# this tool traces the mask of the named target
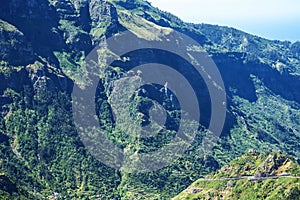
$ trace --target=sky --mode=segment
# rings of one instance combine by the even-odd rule
[[[249,33],[270,39],[295,41],[300,40],[300,0],[148,0],[152,5],[161,9],[162,10],[167,11],[181,18],[183,21],[197,23],[205,23],[229,26],[245,31]]]

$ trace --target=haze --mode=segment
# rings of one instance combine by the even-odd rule
[[[244,31],[270,39],[287,40],[293,41],[300,40],[300,0],[262,0],[208,0],[204,1],[200,0],[149,0],[153,5],[163,10],[171,12],[182,19],[183,21],[197,23],[205,23],[223,25],[240,29]]]

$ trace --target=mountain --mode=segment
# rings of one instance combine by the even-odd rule
[[[268,40],[231,28],[205,24],[187,24],[171,14],[153,7],[147,1],[137,0],[27,0],[2,0],[0,10],[0,170],[0,195],[2,199],[41,199],[45,198],[78,199],[170,199],[201,177],[210,174],[251,149],[261,152],[280,151],[292,157],[298,162],[300,157],[300,95],[299,91],[300,49],[300,42],[276,41]],[[190,83],[199,102],[200,124],[190,145],[183,153],[178,153],[173,161],[162,168],[148,172],[133,173],[113,166],[114,159],[108,163],[100,162],[106,155],[96,158],[93,153],[98,149],[89,149],[79,133],[74,118],[74,92],[77,86],[87,87],[89,82],[85,60],[93,52],[99,60],[103,57],[116,60],[108,65],[101,63],[95,68],[100,71],[95,100],[96,104],[95,108],[99,125],[108,139],[118,148],[124,150],[133,161],[133,170],[140,159],[138,155],[151,152],[171,144],[180,126],[180,119],[184,116],[174,92],[170,91],[165,83],[158,85],[153,84],[140,88],[130,97],[129,106],[123,106],[123,101],[113,102],[113,97],[125,98],[112,91],[112,86],[121,77],[129,73],[132,83],[140,81],[140,75],[129,71],[135,66],[150,63],[158,63],[175,67]],[[201,76],[183,59],[177,57],[170,53],[147,48],[133,51],[121,56],[107,49],[95,52],[94,48],[107,39],[122,37],[127,30],[131,40],[121,40],[117,50],[122,52],[138,42],[142,44],[174,44],[173,50],[182,50],[193,62],[193,54],[201,54],[205,50],[215,64],[221,75],[226,93],[226,117],[223,131],[216,138],[208,129],[213,110],[209,90]],[[135,131],[136,125],[144,126],[150,123],[149,109],[153,106],[152,99],[166,108],[167,122],[156,136],[141,138],[126,133]],[[116,121],[113,110],[114,106],[121,109],[128,107],[131,112],[130,116],[123,112],[118,113],[122,120]],[[198,44],[192,46],[180,36],[176,32],[194,40]],[[194,128],[193,121],[187,121],[184,128]],[[168,160],[168,153],[157,157],[160,161]],[[211,149],[205,152],[204,141]],[[187,131],[183,134],[189,138],[191,132]],[[217,91],[220,85],[216,84],[212,88]],[[205,71],[206,77],[209,77],[209,71]],[[179,147],[186,145],[178,142]]]
[[[213,175],[204,179],[201,179],[195,182],[184,191],[174,198],[172,199],[250,199],[299,199],[300,190],[299,179],[300,166],[291,158],[281,153],[274,153],[262,154],[252,151],[234,160],[219,170]]]

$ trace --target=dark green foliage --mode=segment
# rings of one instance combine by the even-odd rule
[[[56,191],[61,197],[70,198],[89,196],[117,197],[116,188],[119,182],[119,178],[115,171],[103,165],[93,158],[85,149],[81,143],[73,124],[70,99],[70,95],[65,92],[58,92],[54,93],[46,90],[43,92],[35,93],[25,85],[25,89],[19,94],[13,91],[5,93],[16,96],[10,107],[10,113],[6,118],[4,126],[1,130],[10,137],[10,147],[5,141],[1,142],[2,153],[1,164],[1,171],[15,179],[16,185],[24,190],[28,190],[32,194],[46,196],[51,195]],[[3,139],[8,138],[4,134]]]
[[[152,7],[149,2],[140,0],[86,1],[73,0],[53,1],[40,0],[24,1],[10,1],[6,0],[1,3],[0,14],[0,146],[0,199],[42,199],[58,193],[59,199],[168,199],[176,195],[194,181],[216,170],[251,149],[262,151],[279,150],[295,158],[299,158],[300,120],[299,42],[294,43],[268,40],[247,34],[231,28],[202,24],[198,25],[185,23],[175,16]],[[151,29],[154,23],[157,27],[161,38],[169,39],[163,30],[174,29],[191,37],[204,47],[215,61],[224,81],[227,94],[227,116],[224,130],[211,152],[206,152],[202,145],[203,138],[208,137],[208,145],[212,145],[214,137],[206,130],[210,115],[209,95],[205,86],[194,87],[200,101],[201,113],[201,124],[192,145],[170,165],[155,172],[132,174],[110,168],[96,160],[83,145],[76,131],[72,114],[71,92],[73,84],[67,76],[80,83],[85,78],[76,73],[81,69],[85,74],[84,58],[94,46],[105,38],[132,26],[139,36],[151,36],[157,34]],[[157,62],[176,67],[195,86],[202,81],[183,60],[176,59],[170,55],[140,51],[136,57],[132,54],[126,55],[131,62],[116,61],[113,66],[101,66],[101,75],[95,100],[99,124],[108,139],[120,148],[128,149],[129,154],[152,152],[171,142],[178,128],[182,112],[176,98],[172,100],[160,90],[160,86],[152,85],[138,89],[137,94],[130,97],[130,119],[124,112],[119,115],[127,120],[118,125],[114,118],[109,97],[112,82],[140,63]],[[245,181],[237,181],[231,199],[251,197],[263,199],[265,194],[256,189],[261,187],[268,191],[274,190],[274,199],[296,199],[299,195],[299,180],[279,179],[276,183],[271,181],[255,184]],[[142,138],[135,133],[130,135],[136,127],[145,126],[151,122],[148,110],[153,106],[152,99],[167,110],[167,121],[152,137]],[[239,167],[229,175],[245,173],[250,174],[259,168],[249,157],[232,162]],[[221,181],[217,183],[205,183],[204,187],[222,189],[227,186]],[[272,164],[281,165],[281,155],[272,156]],[[298,168],[291,168],[289,173],[299,174]],[[280,185],[293,185],[283,191]],[[265,160],[264,156],[258,156],[261,163]],[[212,190],[206,196],[215,195]],[[244,167],[248,167],[248,172],[243,171]]]

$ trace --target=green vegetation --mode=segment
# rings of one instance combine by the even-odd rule
[[[299,195],[299,179],[291,177],[254,181],[248,179],[236,180],[219,180],[207,181],[200,178],[220,179],[226,177],[255,176],[269,176],[287,173],[299,177],[299,167],[295,160],[300,158],[300,98],[299,94],[300,54],[300,43],[272,41],[247,34],[232,28],[201,24],[193,24],[185,23],[171,14],[152,7],[149,2],[141,0],[80,1],[76,0],[41,0],[38,4],[21,1],[6,1],[0,8],[0,168],[0,199],[42,199],[53,196],[63,199],[170,199],[193,183],[188,189],[179,195],[177,199],[203,199],[207,198],[244,199],[297,199]],[[81,87],[88,76],[84,58],[98,44],[105,39],[126,29],[130,30],[136,37],[141,38],[150,43],[154,41],[172,41],[174,30],[184,33],[198,42],[200,46],[186,46],[182,42],[182,49],[191,52],[203,52],[201,45],[214,60],[222,75],[227,93],[227,116],[224,130],[211,152],[206,152],[202,144],[204,136],[208,136],[208,146],[214,141],[214,137],[210,134],[205,123],[201,124],[193,142],[184,154],[179,156],[168,167],[149,173],[128,173],[108,167],[96,160],[84,146],[76,130],[73,119],[71,95],[73,84],[78,83]],[[105,66],[101,59],[117,57],[107,49],[97,51],[100,76],[95,101],[99,124],[109,140],[119,147],[125,149],[129,157],[136,154],[154,151],[171,142],[178,127],[181,113],[177,101],[160,91],[161,87],[153,85],[140,89],[130,97],[129,114],[123,111],[120,115],[123,121],[116,123],[112,111],[111,88],[113,83],[132,68],[146,61],[157,61],[170,66],[177,66],[191,83],[197,85],[199,80],[182,61],[153,51],[139,52],[134,56],[129,54],[123,59],[118,58],[111,66]],[[165,125],[157,125],[160,130],[155,132],[155,136],[148,138],[138,137],[135,130],[140,126],[151,122],[148,112],[153,98],[165,107],[169,119]],[[140,75],[129,72],[132,83],[140,80]],[[270,152],[270,150],[283,152],[279,153],[259,154],[254,151]],[[204,121],[209,121],[210,114],[203,111]],[[199,99],[203,100],[202,92],[202,88],[197,88],[200,92]],[[125,49],[130,41],[125,41],[121,49]],[[202,102],[205,108],[211,107],[209,103]],[[243,154],[252,148],[254,153]],[[124,108],[123,102],[119,102],[120,109]],[[189,126],[193,122],[186,122],[185,126]],[[159,157],[162,161],[167,158]]]
[[[300,189],[300,179],[299,175],[300,171],[300,166],[290,157],[280,153],[261,154],[254,151],[252,151],[234,160],[219,170],[213,175],[209,176],[205,179],[201,179],[195,182],[185,190],[173,199],[221,199],[251,199],[255,200],[262,199],[288,199],[290,200],[299,199]],[[226,178],[231,178],[229,177],[240,178],[239,180],[230,179],[224,180]]]
[[[262,62],[268,64],[277,70],[281,72],[285,71],[289,71],[296,74],[300,74],[299,69],[300,65],[299,58],[299,52],[291,50],[296,45],[291,42],[287,41],[272,41],[256,36],[251,35],[233,28],[219,26],[215,25],[203,24],[189,24],[198,30],[202,33],[213,42],[217,44],[219,49],[223,49],[228,52],[243,52],[248,58],[246,59],[251,59],[255,58],[260,60]]]
[[[222,199],[226,200],[233,199],[245,199],[257,200],[262,199],[275,200],[279,199],[286,200],[294,200],[299,199],[300,189],[299,178],[279,178],[277,179],[272,179],[261,181],[251,181],[246,179],[242,180],[234,181],[214,181],[208,182],[204,181],[199,181],[190,187],[184,192],[174,198],[179,200],[184,199],[190,200],[207,199]]]
[[[18,32],[18,29],[12,25],[7,22],[0,19],[0,30],[3,31],[14,32]]]
[[[226,177],[230,178],[246,176],[255,176],[257,175],[265,177],[272,176],[279,176],[280,174],[287,173],[293,176],[300,176],[300,167],[295,161],[292,157],[285,155],[281,153],[277,153],[275,152],[267,154],[262,154],[257,152],[251,149],[248,153],[232,161],[227,165],[223,167],[216,173],[211,178],[219,178]]]
[[[50,92],[43,93],[39,93],[31,97],[31,92],[29,87],[28,93],[22,92],[19,96],[12,104],[10,110],[10,114],[5,119],[6,129],[5,131],[10,138],[10,147],[5,143],[1,143],[1,150],[2,154],[1,163],[1,171],[15,179],[17,186],[31,193],[37,192],[36,196],[49,196],[57,192],[63,198],[82,198],[85,196],[114,197],[114,190],[118,184],[119,178],[114,170],[105,167],[88,154],[84,148],[79,142],[80,140],[76,134],[70,114],[70,99],[65,93],[61,92],[52,95]]]
[[[58,52],[54,52],[54,53],[58,60],[60,64],[60,66],[66,70],[75,71],[77,68],[77,64],[70,58],[68,54],[64,52],[62,53]]]

